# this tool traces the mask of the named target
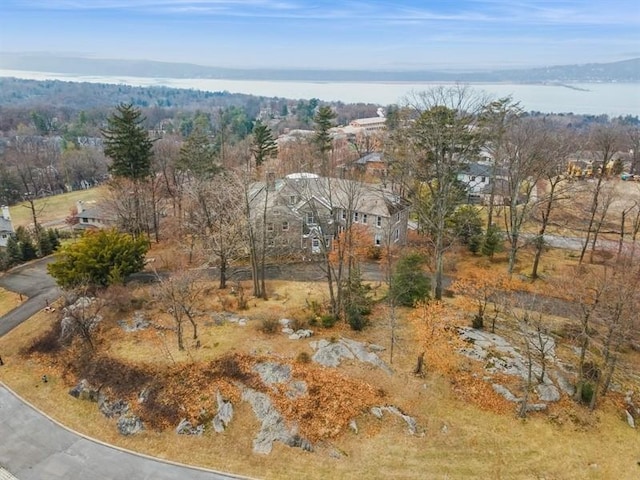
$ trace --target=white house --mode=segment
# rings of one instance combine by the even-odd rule
[[[9,238],[14,232],[14,230],[8,206],[2,206],[1,210],[3,215],[0,218],[0,247],[6,247]]]

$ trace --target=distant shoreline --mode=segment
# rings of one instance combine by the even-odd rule
[[[199,78],[138,77],[119,75],[80,75],[0,69],[0,76],[40,81],[54,80],[66,82],[126,85],[138,87],[164,87],[216,92],[225,92],[293,99],[304,99],[317,98],[323,101],[339,101],[347,103],[366,103],[380,105],[403,103],[404,99],[412,93],[423,91],[436,86],[452,86],[458,82],[367,81],[238,80]],[[602,82],[571,84],[562,82],[533,82],[527,83],[505,82],[459,82],[496,98],[510,97],[519,102],[525,110],[549,113],[604,114],[613,116],[624,115],[640,115],[640,83],[606,83]]]

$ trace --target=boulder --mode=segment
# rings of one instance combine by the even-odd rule
[[[575,388],[573,384],[564,376],[556,371],[555,376],[557,384],[562,391],[567,395],[572,397],[575,393]]]
[[[105,395],[99,392],[98,397],[98,407],[101,412],[108,418],[112,418],[119,417],[125,414],[129,411],[129,405],[125,400],[119,399],[113,402],[109,402]]]
[[[355,419],[351,419],[349,423],[349,428],[357,435],[359,431],[358,428],[357,423]]]
[[[91,386],[86,379],[82,379],[76,386],[69,390],[70,395],[81,400],[86,400],[96,402],[98,401],[98,390]]]
[[[560,392],[554,385],[542,384],[536,387],[536,391],[539,399],[544,402],[556,402],[560,400]]]
[[[140,418],[130,413],[125,415],[120,416],[117,423],[117,427],[120,434],[126,436],[133,435],[137,433],[143,429],[143,424]]]
[[[533,403],[531,404],[527,404],[526,409],[527,412],[537,412],[546,411],[547,409],[547,404],[542,403],[538,403],[538,404]]]
[[[507,400],[513,402],[518,402],[522,400],[518,398],[511,393],[507,388],[502,385],[498,384],[492,384],[492,387],[494,391],[502,396]]]
[[[283,327],[289,327],[292,322],[291,320],[286,318],[283,318],[279,320],[280,325]]]
[[[285,365],[273,362],[264,362],[256,365],[254,369],[259,375],[261,379],[265,384],[270,385],[277,383],[285,383],[291,381],[291,368],[289,365]]]
[[[337,367],[344,358],[350,360],[356,359],[362,362],[369,363],[381,369],[390,375],[393,373],[389,366],[374,353],[369,351],[367,345],[363,343],[348,339],[343,338],[335,342],[329,342],[325,340],[310,343],[311,347],[316,351],[312,357],[313,361],[322,365],[332,367]]]
[[[283,329],[282,327],[282,333],[288,335],[292,335],[294,332],[294,330],[288,327],[284,327]]]
[[[144,313],[140,311],[136,311],[130,324],[127,320],[119,320],[118,324],[124,331],[128,333],[137,331],[142,330],[148,328],[150,324],[144,317]]]
[[[217,414],[215,416],[212,421],[212,426],[217,433],[220,433],[226,429],[230,423],[233,417],[234,412],[233,407],[230,401],[224,399],[218,390],[216,395],[218,408]]]
[[[309,441],[298,435],[293,426],[289,426],[281,415],[275,408],[267,395],[249,388],[244,388],[242,395],[242,399],[250,404],[256,416],[261,423],[261,427],[253,442],[253,453],[266,454],[271,453],[274,441],[278,441],[286,445],[303,449],[303,450],[312,451],[313,447]]]
[[[630,427],[635,429],[636,427],[635,420],[633,416],[629,411],[630,410],[625,410],[626,418],[627,422]]]
[[[201,436],[204,432],[204,425],[198,425],[194,427],[188,420],[183,418],[180,422],[176,429],[176,433],[182,435],[194,435]]]

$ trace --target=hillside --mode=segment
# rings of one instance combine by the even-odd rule
[[[565,82],[572,83],[607,82],[630,83],[640,82],[640,57],[618,62],[577,65],[559,65],[537,68],[482,71],[452,72],[426,69],[385,71],[367,70],[351,70],[269,69],[251,69],[225,68],[182,63],[174,63],[140,60],[99,59],[53,55],[10,53],[0,53],[0,69],[19,70],[77,75],[150,77],[155,78],[209,78],[233,80],[318,81],[414,82],[418,81],[435,82],[498,82],[531,83]]]

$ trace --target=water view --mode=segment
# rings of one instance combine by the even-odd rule
[[[434,83],[327,82],[273,81],[209,79],[152,78],[138,77],[110,76],[82,76],[12,70],[0,70],[0,77],[13,77],[37,80],[56,80],[98,83],[121,84],[136,86],[163,86],[211,91],[223,91],[273,97],[298,98],[318,98],[325,101],[341,101],[346,103],[365,102],[385,105],[395,103],[401,103],[404,97],[414,91],[421,91],[438,84]],[[489,95],[497,97],[511,96],[520,102],[526,111],[565,113],[623,115],[640,115],[640,85],[633,83],[592,83],[564,85],[556,84],[508,84],[472,84],[474,88],[485,91]]]

